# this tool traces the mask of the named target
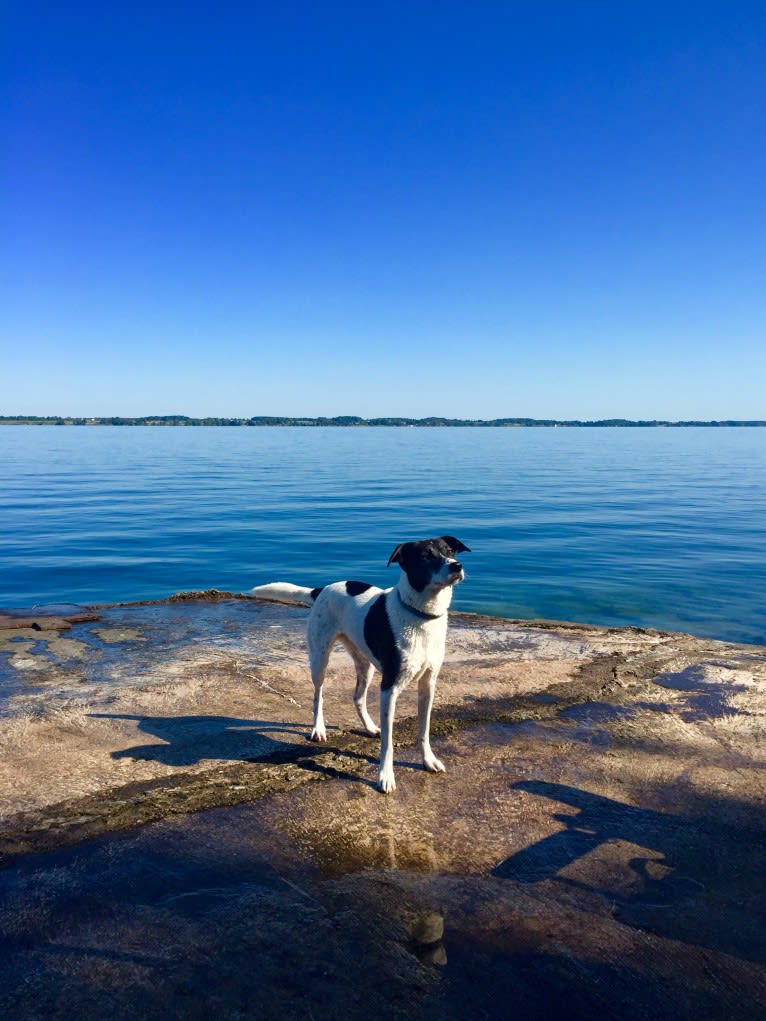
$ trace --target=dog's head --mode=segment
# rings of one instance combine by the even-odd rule
[[[443,536],[436,538],[402,543],[396,547],[389,559],[387,566],[396,563],[400,565],[413,589],[418,592],[423,592],[428,588],[442,588],[456,584],[463,580],[464,574],[462,566],[455,558],[455,554],[462,552],[470,552],[469,548],[454,536]]]

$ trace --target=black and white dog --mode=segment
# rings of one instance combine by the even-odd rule
[[[356,667],[355,706],[368,735],[381,735],[380,765],[377,786],[384,794],[395,790],[392,732],[396,703],[399,693],[412,681],[418,682],[419,742],[425,770],[441,773],[446,768],[431,750],[429,732],[436,681],[444,656],[448,611],[454,586],[465,578],[462,566],[454,555],[471,550],[453,535],[399,544],[387,562],[401,565],[402,573],[396,588],[383,590],[359,581],[340,581],[321,588],[310,589],[282,582],[254,587],[250,596],[312,607],[308,623],[308,650],[314,690],[314,718],[311,739],[318,742],[326,741],[322,691],[330,650],[337,639],[347,648]],[[381,674],[381,728],[377,727],[367,711],[367,693],[375,667]]]

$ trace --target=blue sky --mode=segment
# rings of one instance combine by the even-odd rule
[[[731,2],[547,3],[290,2],[81,4],[10,3],[6,8],[0,71],[6,101],[3,122],[0,413],[252,415],[256,414],[689,418],[766,418],[766,5]]]

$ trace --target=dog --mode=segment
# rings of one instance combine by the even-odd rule
[[[314,691],[312,741],[327,742],[323,708],[323,684],[331,648],[337,639],[347,648],[357,670],[354,703],[367,735],[381,737],[378,789],[385,794],[395,790],[392,732],[397,699],[402,690],[415,680],[418,685],[419,746],[425,770],[442,773],[446,767],[432,752],[430,741],[430,720],[437,678],[444,656],[449,609],[454,586],[464,579],[464,569],[454,555],[471,551],[457,537],[446,536],[402,543],[395,548],[386,565],[398,564],[402,571],[397,586],[384,590],[359,581],[340,581],[314,590],[279,581],[250,589],[249,596],[312,607],[308,622],[308,652]],[[376,726],[367,709],[367,695],[375,668],[381,675],[380,728]]]

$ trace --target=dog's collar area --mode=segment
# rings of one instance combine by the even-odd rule
[[[414,607],[403,599],[397,588],[396,592],[399,602],[404,608],[419,618],[425,620],[435,620],[440,618],[445,615],[444,613],[438,614],[431,614]]]

